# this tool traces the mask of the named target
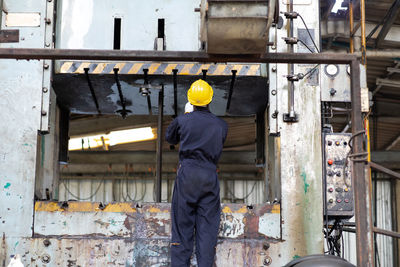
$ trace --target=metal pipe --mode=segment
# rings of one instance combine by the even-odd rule
[[[88,84],[91,94],[97,110],[98,114],[101,115],[101,113],[98,102],[95,92],[89,77],[89,68],[84,68],[85,74]]]
[[[202,73],[203,77],[202,75],[204,82],[206,79],[207,71],[209,70],[206,69],[202,69]]]
[[[152,51],[130,50],[119,50],[75,49],[55,49],[33,48],[0,48],[0,59],[22,59],[39,60],[43,59],[64,60],[96,60],[119,61],[140,61],[179,62],[194,62],[225,63],[229,62],[240,63],[285,63],[308,64],[349,64],[352,60],[357,58],[356,55],[352,55],[347,53],[296,53],[292,54],[286,53],[268,53],[257,55],[212,55],[199,51]],[[395,51],[400,55],[400,49]]]
[[[290,86],[288,94],[289,100],[288,98],[289,108],[289,117],[291,118],[295,117],[294,104],[294,81],[290,81]],[[290,17],[290,23],[289,38],[292,38],[294,34],[294,30],[293,19],[294,18]],[[290,75],[294,76],[294,64],[291,64],[289,65],[290,69]],[[293,0],[290,0],[289,11],[291,13],[293,13]],[[291,44],[289,46],[289,53],[293,53],[294,51],[294,46],[295,45]]]
[[[155,186],[156,198],[156,202],[161,202],[161,196],[162,174],[162,155],[163,133],[163,121],[164,89],[164,85],[162,85],[162,87],[160,91],[159,90],[158,105],[158,116],[157,137],[157,153],[156,157],[157,163],[156,161],[157,166],[156,173],[156,182]]]
[[[152,108],[150,94],[150,90],[146,97],[147,98],[147,102],[149,115],[153,115],[152,112]],[[148,85],[149,84],[148,79],[148,69],[143,69],[144,75],[144,85]]]
[[[117,111],[117,112],[121,114],[122,118],[125,119],[127,115],[128,112],[132,112],[130,110],[126,110],[125,100],[123,95],[119,79],[118,74],[119,69],[117,68],[112,69],[114,70],[115,79],[117,86],[120,99],[120,104],[121,102],[122,109]]]
[[[353,0],[350,0],[349,5],[349,10],[350,28],[350,53],[354,53],[354,35],[352,34],[353,32],[354,25],[353,8]]]
[[[227,103],[227,107],[226,110],[228,111],[230,107],[231,99],[233,92],[234,85],[236,76],[237,70],[231,70],[232,74],[232,76],[229,92]]]
[[[360,0],[360,14],[361,32],[361,48],[362,58],[361,63],[364,65],[366,65],[366,37],[365,33],[366,29],[365,22],[365,0]]]
[[[356,239],[357,261],[357,266],[362,266],[369,267],[374,266],[373,257],[373,240],[371,203],[370,186],[369,180],[366,179],[365,170],[365,163],[361,161],[353,160],[353,170],[352,183],[354,190],[356,226]],[[354,135],[353,142],[353,154],[363,153],[363,135],[355,134],[364,130],[361,109],[360,69],[358,60],[353,60],[350,65],[351,69],[351,90],[352,110],[351,114],[352,118],[352,134]]]
[[[174,69],[172,70],[173,74],[173,78],[174,94],[174,115],[176,116],[178,115],[177,106],[178,106],[177,103],[177,77],[178,69]]]
[[[294,81],[295,80],[291,79],[294,75],[294,64],[290,62],[289,67],[289,75],[287,76],[289,84],[288,97],[288,113],[283,114],[283,121],[286,122],[296,122],[297,120],[297,116],[294,109]],[[293,16],[289,16],[289,39],[293,38],[294,34]],[[294,44],[293,42],[289,42],[289,54],[294,54]],[[289,13],[293,14],[293,0],[290,0],[289,9]]]
[[[369,162],[369,165],[370,167],[379,171],[395,178],[400,179],[400,173],[398,173],[387,168],[378,164],[373,162]]]

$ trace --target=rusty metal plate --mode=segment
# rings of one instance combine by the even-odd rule
[[[152,239],[136,239],[134,240],[102,238],[97,239],[91,238],[81,238],[77,239],[63,238],[6,238],[7,246],[13,249],[13,253],[21,255],[21,259],[25,267],[42,266],[68,266],[72,267],[83,266],[115,266],[138,267],[155,267],[170,266],[170,246],[168,240]],[[217,246],[216,251],[215,266],[225,267],[226,266],[282,266],[289,261],[281,257],[280,252],[283,248],[285,242],[268,242],[260,240],[248,240],[244,242],[236,240],[219,240]],[[190,266],[197,266],[196,258],[194,254]],[[7,255],[6,265],[9,261],[9,255]]]
[[[19,42],[19,30],[0,30],[0,43],[12,43]]]
[[[101,237],[165,239],[169,240],[171,227],[170,212],[170,203],[149,203],[145,204],[129,203],[116,203],[105,205],[98,202],[36,202],[35,209],[34,237],[53,237],[57,236],[66,237]],[[280,239],[280,205],[263,204],[247,206],[242,204],[224,204],[222,207],[219,237],[231,239],[245,239],[276,240]]]

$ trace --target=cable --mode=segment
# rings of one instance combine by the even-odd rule
[[[312,36],[311,35],[311,34],[303,18],[299,13],[298,15],[301,19],[308,33],[308,34],[310,37],[313,43],[315,48],[316,48],[317,52],[320,53],[320,52]]]
[[[79,201],[89,200],[90,199],[95,196],[98,192],[101,186],[104,182],[104,176],[102,181],[101,179],[101,182],[95,191],[92,195],[86,198],[81,198],[72,193],[69,189],[65,183],[64,179],[62,182],[62,183],[64,186],[66,190],[71,196],[75,198]]]
[[[302,43],[311,53],[315,53],[314,52],[303,40],[299,39],[297,40]]]
[[[252,188],[248,194],[244,197],[240,198],[235,196],[234,193],[233,194],[227,185],[226,188],[226,189],[231,195],[233,197],[236,199],[242,199],[244,200],[248,198],[253,192],[257,183],[257,181],[255,181],[253,186],[252,187]]]

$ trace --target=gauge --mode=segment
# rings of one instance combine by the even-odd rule
[[[331,78],[335,77],[339,73],[339,69],[338,65],[333,64],[329,64],[324,66],[326,67],[324,68],[326,75],[330,76]]]

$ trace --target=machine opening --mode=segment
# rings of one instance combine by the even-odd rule
[[[116,50],[120,50],[121,48],[121,25],[122,19],[120,18],[114,18],[114,36],[113,49]]]

